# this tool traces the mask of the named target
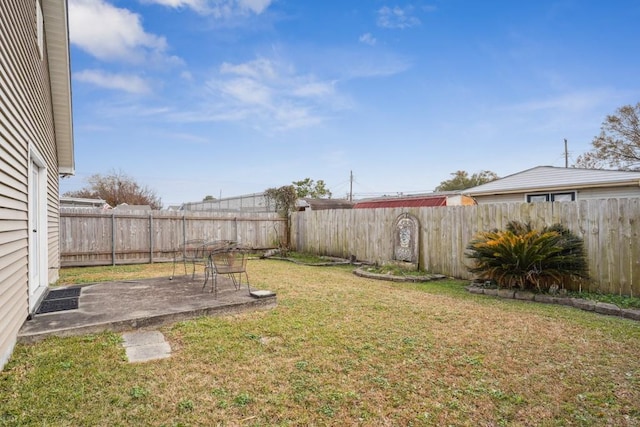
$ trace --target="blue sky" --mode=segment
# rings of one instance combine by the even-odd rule
[[[640,2],[633,0],[596,1],[588,0],[485,1],[461,0],[398,1],[372,0],[69,0],[76,176],[61,180],[61,192],[83,188],[89,175],[122,171],[156,192],[166,205],[200,200],[206,196],[225,197],[259,192],[309,177],[324,180],[335,197],[344,197],[349,192],[349,173],[354,172],[353,196],[429,192],[456,170],[491,170],[502,176],[540,165],[564,166],[564,137],[568,142],[571,160],[588,150],[606,115],[623,105],[640,102]]]

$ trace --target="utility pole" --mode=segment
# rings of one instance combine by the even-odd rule
[[[565,168],[568,168],[568,151],[567,140],[568,139],[564,138],[564,143],[565,151],[564,149],[565,159]]]
[[[353,200],[353,191],[352,193],[353,185],[353,173],[351,169],[350,174],[350,186],[349,197],[349,201],[352,202]]]

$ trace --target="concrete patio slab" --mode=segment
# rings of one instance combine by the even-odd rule
[[[230,279],[219,277],[217,299],[209,289],[202,290],[203,277],[197,277],[192,281],[190,275],[171,280],[164,278],[96,283],[82,286],[78,309],[37,315],[23,324],[18,337],[19,342],[34,342],[50,336],[68,336],[111,331],[118,332],[156,327],[156,326],[204,316],[223,315],[255,310],[271,309],[277,305],[275,294],[267,297],[258,298],[252,297],[246,287],[236,291]]]

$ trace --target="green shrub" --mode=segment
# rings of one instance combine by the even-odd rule
[[[561,225],[557,224],[538,230],[533,229],[530,224],[511,221],[503,232],[496,230],[480,233],[468,244],[466,256],[475,262],[468,270],[476,274],[479,279],[494,281],[501,287],[546,291],[553,285],[563,286],[571,282],[587,279],[587,263],[582,239]]]

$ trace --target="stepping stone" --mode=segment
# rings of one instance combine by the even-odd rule
[[[259,298],[264,298],[277,295],[273,292],[268,290],[254,290],[256,291],[251,291],[250,294],[252,297]]]
[[[127,357],[130,363],[139,362],[143,362],[171,357],[171,348],[169,344],[162,333],[158,331],[138,331],[123,334],[123,345],[126,351]]]

